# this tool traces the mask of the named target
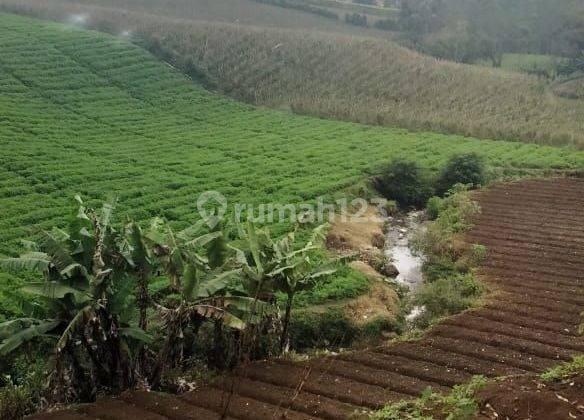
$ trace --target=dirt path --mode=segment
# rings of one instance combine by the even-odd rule
[[[78,419],[217,419],[221,418],[254,420],[282,418],[291,419],[341,419],[361,408],[377,409],[390,401],[418,396],[428,385],[439,391],[466,381],[475,373],[490,377],[541,371],[584,350],[584,339],[576,334],[584,301],[584,180],[562,180],[529,181],[494,187],[479,194],[482,213],[475,228],[468,234],[468,240],[488,246],[489,256],[479,275],[492,291],[485,306],[446,320],[431,330],[421,341],[399,343],[365,352],[350,353],[298,363],[281,360],[258,363],[239,369],[230,377],[219,380],[207,388],[179,397],[138,392],[73,411],[35,418]]]

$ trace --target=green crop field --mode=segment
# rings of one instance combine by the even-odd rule
[[[59,225],[72,209],[72,197],[77,193],[94,202],[112,194],[119,195],[120,212],[143,220],[158,214],[181,225],[197,219],[196,200],[199,193],[214,189],[227,196],[231,202],[302,202],[343,188],[359,181],[367,171],[397,156],[407,156],[430,168],[438,168],[448,156],[458,152],[476,151],[485,156],[491,165],[527,168],[584,169],[584,153],[548,147],[419,133],[302,117],[238,103],[206,91],[176,71],[126,40],[98,33],[11,15],[0,16],[0,253],[13,254],[19,250],[19,240],[28,236],[32,228]]]

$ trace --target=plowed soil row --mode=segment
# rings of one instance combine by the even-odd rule
[[[391,401],[416,397],[429,386],[440,392],[470,379],[472,375],[480,374],[491,377],[540,372],[584,350],[584,341],[578,332],[584,300],[584,180],[557,179],[553,180],[535,180],[495,186],[476,195],[483,211],[475,227],[467,236],[467,241],[486,245],[489,252],[479,277],[491,290],[484,306],[445,320],[431,330],[420,341],[400,342],[367,351],[343,353],[335,357],[319,358],[304,362],[279,360],[257,363],[238,368],[232,375],[218,380],[207,387],[179,397],[152,393],[134,392],[73,411],[36,417],[79,420],[99,418],[118,419],[253,419],[344,419],[359,409],[376,409]]]

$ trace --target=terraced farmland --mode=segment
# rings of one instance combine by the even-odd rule
[[[485,306],[446,320],[434,328],[420,341],[399,343],[365,352],[346,353],[334,358],[322,358],[299,364],[282,360],[254,364],[241,368],[230,377],[217,380],[209,387],[177,397],[137,392],[74,411],[36,418],[80,419],[99,418],[107,414],[109,418],[188,419],[267,419],[276,418],[299,419],[334,419],[345,418],[359,408],[376,409],[391,401],[415,397],[429,386],[440,391],[469,380],[475,373],[493,377],[542,371],[560,362],[569,360],[572,354],[584,352],[584,339],[576,333],[584,305],[584,216],[581,211],[584,200],[584,180],[559,179],[530,181],[494,187],[478,195],[483,213],[466,239],[489,246],[489,255],[481,271],[481,279],[492,289]]]
[[[68,214],[73,196],[77,193],[95,203],[112,194],[119,195],[119,214],[144,219],[160,215],[180,225],[197,219],[196,200],[201,191],[215,190],[224,194],[231,202],[239,201],[254,204],[265,202],[298,203],[345,188],[361,179],[368,170],[396,156],[406,156],[436,170],[451,154],[474,150],[485,156],[489,164],[496,167],[575,169],[584,168],[584,153],[547,147],[387,129],[301,117],[237,103],[206,91],[181,74],[125,40],[97,33],[10,15],[0,15],[0,210],[0,253],[13,254],[18,251],[20,238],[28,237],[33,228],[60,225]]]

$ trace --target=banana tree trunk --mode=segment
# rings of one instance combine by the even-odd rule
[[[288,300],[287,298],[285,313],[283,323],[283,328],[280,343],[280,352],[283,352],[287,345],[289,340],[288,333],[291,316],[293,302],[294,294],[288,294]]]

